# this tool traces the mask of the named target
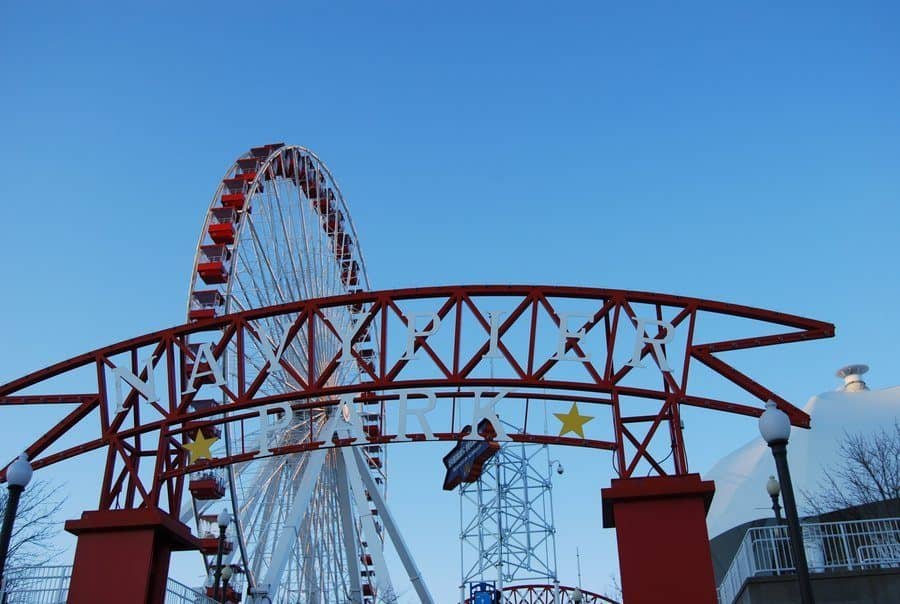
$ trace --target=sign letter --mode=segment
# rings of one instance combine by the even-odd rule
[[[212,344],[208,342],[200,344],[197,350],[187,387],[182,394],[192,393],[196,391],[195,382],[197,378],[209,375],[215,376],[214,386],[223,386],[226,382],[222,370],[212,351]],[[204,360],[204,358],[210,370],[201,371],[201,365]]]
[[[418,358],[415,349],[415,342],[418,337],[426,337],[435,334],[439,329],[441,325],[441,321],[437,314],[429,313],[410,313],[408,320],[407,347],[404,354],[399,360],[414,360]],[[431,321],[433,325],[431,329],[417,330],[417,319],[420,317],[431,317]]]
[[[323,447],[332,447],[334,437],[341,439],[351,439],[355,442],[365,442],[369,439],[363,429],[361,420],[355,409],[354,396],[351,392],[340,396],[340,403],[330,412],[331,416],[323,428],[317,440],[324,441]]]
[[[408,393],[404,392],[400,393],[399,398],[398,425],[398,432],[396,437],[393,442],[403,442],[412,440],[407,435],[407,419],[409,415],[415,415],[427,440],[433,440],[434,436],[429,424],[425,416],[425,414],[435,409],[436,405],[436,397],[434,392],[430,391],[424,392],[428,401],[427,406],[421,407],[409,408]]]
[[[671,372],[662,345],[670,341],[674,336],[674,326],[670,323],[665,321],[654,319],[637,318],[636,335],[632,359],[625,365],[644,369],[645,365],[641,363],[641,352],[644,344],[650,344],[658,360],[661,371],[666,372]],[[660,338],[655,338],[647,335],[646,328],[648,324],[663,328],[666,334]]]
[[[269,364],[269,372],[272,373],[281,368],[279,362],[284,352],[286,346],[288,334],[286,329],[283,339],[276,349],[271,348],[270,343],[275,341],[261,324],[255,328],[259,335],[259,349]]]
[[[482,396],[486,390],[482,388],[477,388],[473,390],[475,395],[473,402],[473,414],[470,433],[462,438],[465,440],[483,440],[483,436],[479,435],[478,430],[479,423],[484,419],[488,420],[493,428],[496,435],[494,440],[508,440],[507,435],[495,411],[495,405],[510,392],[507,390],[501,390],[487,403],[482,403]]]
[[[490,333],[489,348],[488,352],[484,354],[484,358],[502,358],[503,356],[498,347],[499,337],[500,320],[502,316],[509,313],[501,311],[499,312],[488,312],[488,315],[490,323]]]
[[[586,354],[583,356],[568,356],[566,353],[566,347],[569,340],[576,340],[577,343],[585,336],[585,332],[583,328],[579,329],[575,332],[569,331],[568,322],[569,318],[591,318],[586,315],[564,313],[560,313],[559,335],[557,351],[550,359],[556,361],[585,361],[590,360],[590,355]]]
[[[349,324],[345,332],[341,334],[342,350],[340,361],[341,363],[348,362],[353,362],[356,360],[353,356],[354,344],[353,339],[356,335],[360,327],[365,322],[365,317],[364,317],[355,322],[351,319]]]
[[[293,416],[293,412],[291,406],[286,403],[279,403],[261,407],[259,410],[260,426],[259,441],[259,450],[255,456],[258,457],[271,454],[269,446],[274,440],[274,436],[290,427]],[[281,411],[281,417],[272,423],[269,423],[269,411],[277,411]]]
[[[156,392],[155,385],[155,378],[153,368],[153,361],[155,361],[155,356],[144,362],[144,369],[147,373],[147,381],[143,381],[129,370],[119,367],[115,367],[112,369],[115,381],[115,386],[117,398],[117,405],[114,413],[117,414],[124,410],[124,400],[120,378],[136,390],[147,399],[148,403],[158,402],[159,398]]]

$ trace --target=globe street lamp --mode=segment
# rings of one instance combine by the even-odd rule
[[[227,597],[229,580],[231,580],[233,573],[233,568],[229,565],[222,569],[221,573],[223,581],[222,598],[223,601]]]
[[[582,604],[583,600],[583,595],[581,590],[578,586],[573,590],[571,599],[574,604]]]
[[[776,520],[776,525],[782,525],[781,508],[779,501],[780,487],[779,483],[774,476],[770,476],[766,484],[766,489],[772,501],[772,508],[774,512]]]
[[[217,554],[217,560],[214,577],[214,596],[217,601],[221,601],[219,589],[220,581],[222,574],[222,561],[226,530],[231,521],[231,517],[227,509],[224,509],[218,514],[217,521],[219,532]]]
[[[801,529],[787,459],[787,445],[791,429],[790,418],[772,401],[767,401],[765,410],[759,419],[759,431],[771,449],[775,461],[779,482],[782,489],[783,502],[788,524],[788,529],[792,553],[797,576],[802,604],[813,604],[814,602],[805,551],[803,546]]]
[[[11,539],[14,521],[21,495],[31,478],[33,471],[26,454],[22,453],[7,469],[6,476],[9,494],[0,534],[0,586],[3,586],[3,576]]]

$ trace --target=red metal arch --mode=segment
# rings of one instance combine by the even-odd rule
[[[74,409],[26,450],[38,468],[94,450],[108,449],[99,509],[156,507],[173,511],[179,509],[185,473],[199,469],[185,460],[185,432],[196,431],[197,426],[247,420],[263,406],[287,402],[294,407],[335,405],[341,396],[353,395],[358,402],[381,405],[415,389],[436,389],[436,398],[452,401],[474,396],[478,389],[509,392],[508,398],[526,400],[541,398],[602,404],[612,409],[614,438],[609,440],[555,436],[528,431],[512,436],[514,440],[614,449],[619,476],[630,477],[641,462],[660,475],[687,473],[679,416],[681,404],[752,416],[761,414],[761,404],[714,399],[695,389],[687,379],[694,360],[741,388],[752,400],[775,400],[797,426],[808,427],[810,419],[803,412],[715,355],[721,352],[829,337],[834,333],[833,325],[797,316],[707,300],[654,293],[574,287],[477,285],[437,287],[358,293],[262,308],[166,329],[83,354],[0,386],[0,406],[34,404],[74,404]],[[267,395],[261,388],[274,369],[268,361],[258,368],[247,362],[252,350],[267,345],[257,322],[264,317],[280,317],[286,324],[285,344],[302,337],[310,354],[295,366],[279,358],[278,369],[290,375],[301,391]],[[627,382],[633,367],[615,357],[622,347],[632,347],[641,312],[687,334],[678,352],[672,344],[639,346],[639,358],[655,366],[660,379],[658,387],[634,386]],[[192,344],[200,335],[208,339],[213,363],[229,349],[235,352],[236,380],[214,387],[221,404],[200,409],[192,405],[206,386],[189,384],[192,367],[205,361]],[[332,378],[344,357],[341,349],[327,359],[316,358],[315,338],[371,340],[377,354],[369,356],[352,347],[349,351],[364,377],[357,385],[334,385]],[[696,342],[696,323],[710,313],[768,324],[758,337]],[[541,353],[539,320],[547,321],[561,336],[560,349],[582,369],[581,377],[553,377],[554,368],[568,361]],[[90,393],[31,393],[56,377],[91,367],[94,383]],[[44,454],[62,437],[93,414],[99,417],[97,437],[54,453]],[[340,334],[329,324],[327,310],[350,305],[360,318],[353,334]],[[412,360],[397,355],[392,344],[409,337],[412,353],[422,353],[432,371],[427,375],[411,372]],[[491,349],[510,366],[510,375],[495,378],[482,376],[477,369]],[[158,400],[148,400],[134,384],[115,379],[115,371],[126,371],[142,383],[155,376]],[[403,306],[414,302],[434,309],[429,323],[420,330]],[[563,318],[570,303],[591,308],[575,331],[566,326]],[[602,349],[596,359],[587,360],[578,333],[599,335]],[[318,442],[272,450],[274,454],[359,443],[339,438],[332,443]],[[632,413],[623,401],[628,397],[657,402],[652,413]],[[653,441],[664,441],[670,452],[670,470],[649,452]],[[464,426],[453,423],[433,435],[436,440],[457,440]],[[495,324],[490,318],[491,304],[502,297],[511,309]],[[255,454],[247,449],[202,465],[226,465]],[[429,332],[440,323],[452,344],[441,348]],[[389,443],[397,437],[380,429],[369,437],[372,442]],[[462,343],[466,336],[483,343],[472,352],[466,352]],[[679,366],[662,371],[670,351],[679,359]],[[110,390],[112,383],[126,387],[121,401]],[[517,326],[526,336],[516,345],[510,340]],[[660,326],[656,335],[646,332],[647,338],[660,337],[669,329]],[[622,336],[627,325],[632,335]],[[408,435],[420,441],[425,435]]]
[[[504,587],[503,591],[504,597],[503,602],[507,604],[572,604],[572,597],[575,587],[558,586],[559,600],[554,597],[557,590],[553,585],[539,584],[528,584],[526,585],[517,585]],[[619,604],[617,601],[597,593],[581,589],[583,604]]]

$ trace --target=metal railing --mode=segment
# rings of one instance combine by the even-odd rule
[[[900,568],[900,517],[869,520],[820,523],[807,523],[802,525],[804,547],[810,572],[820,573],[838,570],[847,571],[887,568]],[[731,604],[748,578],[759,576],[769,576],[794,573],[795,569],[786,525],[750,528],[745,535],[718,589],[719,604]]]
[[[208,597],[200,591],[188,587],[170,578],[168,578],[166,588],[166,595],[165,604],[219,604],[213,599]]]
[[[72,566],[38,566],[34,567],[12,567],[5,570],[3,585],[0,588],[0,602],[7,604],[65,604],[72,570]]]
[[[72,566],[33,566],[31,567],[14,567],[6,569],[3,584],[0,588],[0,601],[4,604],[66,604],[72,569]],[[167,582],[165,604],[217,604],[214,599],[209,598],[202,592],[188,587],[170,578]]]

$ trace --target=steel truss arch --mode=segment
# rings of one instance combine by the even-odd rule
[[[742,389],[750,399],[776,401],[790,416],[794,426],[809,427],[809,416],[770,390],[714,355],[719,352],[832,337],[834,325],[797,316],[694,298],[618,290],[545,286],[477,286],[440,287],[356,293],[255,309],[175,327],[131,339],[69,359],[0,386],[0,406],[36,404],[75,405],[75,409],[26,450],[37,469],[103,447],[118,448],[122,440],[161,431],[165,441],[176,448],[158,447],[160,470],[147,489],[141,480],[127,487],[142,492],[139,502],[132,493],[131,506],[166,503],[160,497],[169,482],[189,471],[178,436],[186,431],[184,424],[193,421],[224,422],[220,410],[189,411],[189,405],[197,392],[183,392],[184,366],[195,360],[185,341],[198,333],[213,334],[212,355],[221,355],[231,341],[257,342],[252,323],[264,317],[291,316],[294,337],[306,322],[327,322],[322,310],[337,306],[370,305],[358,329],[376,321],[386,324],[388,313],[407,320],[398,305],[410,300],[432,300],[439,316],[446,317],[456,309],[472,309],[483,344],[472,354],[463,355],[458,346],[431,376],[403,378],[410,360],[388,358],[387,342],[395,333],[383,331],[379,334],[379,363],[367,366],[365,380],[357,384],[332,386],[327,383],[340,359],[338,352],[327,361],[322,371],[302,367],[303,391],[293,394],[260,396],[259,387],[269,374],[269,367],[248,373],[240,393],[223,388],[229,413],[255,414],[261,406],[317,398],[315,403],[294,402],[292,406],[337,404],[344,393],[379,401],[398,400],[397,391],[424,388],[467,389],[454,397],[472,396],[472,388],[527,389],[529,399],[560,396],[560,400],[589,400],[615,408],[615,396],[638,396],[661,404],[659,412],[645,419],[618,414],[615,419],[616,439],[609,442],[534,433],[512,435],[515,441],[612,448],[623,461],[619,474],[627,477],[629,465],[647,454],[645,446],[624,463],[623,447],[628,441],[627,426],[642,419],[657,425],[675,419],[669,412],[673,403],[756,417],[762,413],[762,405],[721,400],[694,392],[686,379],[683,387],[667,374],[658,388],[633,387],[620,384],[632,368],[609,363],[589,371],[579,380],[550,380],[547,371],[560,361],[536,358],[514,378],[482,378],[472,372],[490,346],[490,330],[486,308],[479,309],[477,297],[512,298],[517,309],[500,325],[500,349],[511,357],[501,338],[516,321],[532,322],[531,314],[544,307],[550,317],[560,317],[550,299],[590,301],[599,309],[584,325],[586,329],[634,316],[632,305],[647,304],[675,311],[674,325],[696,322],[698,314],[712,313],[750,319],[791,330],[757,337],[691,343],[686,347],[685,364],[701,363]],[[148,367],[137,363],[138,355],[148,353],[157,376],[157,390],[166,394],[166,400],[147,404],[137,388],[129,388],[117,413],[109,386],[114,360],[125,358],[133,374],[146,381]],[[73,394],[25,392],[60,375],[94,366],[97,392]],[[99,412],[98,438],[43,456],[57,440],[95,411]],[[115,495],[125,487],[107,477],[100,505],[109,508]],[[456,440],[462,436],[458,427],[433,433],[436,440]],[[441,359],[429,345],[429,336],[415,337],[415,348]],[[149,406],[158,416],[134,418],[135,409]],[[167,495],[169,504],[181,502],[177,488]],[[387,443],[396,435],[382,434],[372,439]],[[653,357],[651,346],[641,348],[641,358]],[[565,348],[578,351],[578,343],[569,339]],[[451,400],[452,396],[441,390],[436,398]],[[318,448],[316,443],[296,448],[303,451]],[[615,332],[610,332],[610,343],[615,345]],[[217,460],[222,466],[235,460]],[[237,414],[229,420],[246,419]],[[292,369],[282,358],[280,365]]]
[[[678,410],[684,405],[756,417],[762,413],[762,401],[774,400],[797,427],[810,425],[806,414],[717,355],[722,352],[832,337],[833,325],[788,314],[694,298],[620,290],[550,286],[473,285],[363,292],[292,302],[200,320],[131,339],[69,359],[0,386],[0,407],[37,404],[75,408],[25,450],[36,469],[103,448],[109,452],[101,486],[99,510],[156,508],[178,517],[188,474],[258,459],[286,459],[289,453],[324,451],[351,446],[357,467],[364,463],[357,452],[370,446],[427,440],[457,441],[473,433],[476,424],[502,404],[504,417],[523,429],[496,440],[611,449],[619,476],[627,479],[640,468],[659,475],[680,475],[688,473]],[[328,421],[302,442],[243,440],[227,455],[214,453],[191,460],[185,446],[203,430],[227,425],[243,435],[245,425],[265,426],[309,409],[330,409]],[[609,415],[607,438],[586,433],[573,436],[528,422],[542,405],[562,404],[583,419],[576,405]],[[759,335],[739,338],[700,337],[698,327],[710,315],[749,321]],[[306,356],[277,357],[258,327],[265,320],[280,320],[285,326],[283,346],[306,337]],[[724,400],[688,381],[690,367],[702,366],[742,393],[737,400]],[[360,430],[351,410],[374,405],[397,420],[396,430]],[[400,429],[398,410],[417,400],[432,401],[430,420]],[[297,387],[291,392],[267,392],[264,384],[279,370],[291,375]],[[358,309],[358,318],[347,332],[336,329],[330,318],[337,309]],[[88,392],[64,394],[52,385],[59,377],[92,384]],[[218,380],[215,368],[233,350],[237,381]],[[343,361],[361,368],[360,380],[344,384],[333,380]],[[364,354],[356,348],[362,333],[374,333],[374,355]],[[486,362],[504,360],[508,372],[497,376],[483,372]],[[192,403],[205,395],[220,398],[222,405],[196,407]],[[321,358],[313,340],[329,338],[328,354]],[[246,361],[252,355],[276,359],[256,367]],[[570,305],[581,309],[577,323],[567,325]],[[684,336],[664,342],[663,334],[682,330]],[[94,437],[64,445],[63,437],[83,439],[86,430]],[[654,383],[629,381],[635,375],[651,376]],[[502,322],[492,312],[505,303]],[[640,327],[647,321],[660,327],[658,332]],[[633,410],[634,399],[643,402],[643,412]],[[411,579],[419,575],[413,564],[408,569]]]

